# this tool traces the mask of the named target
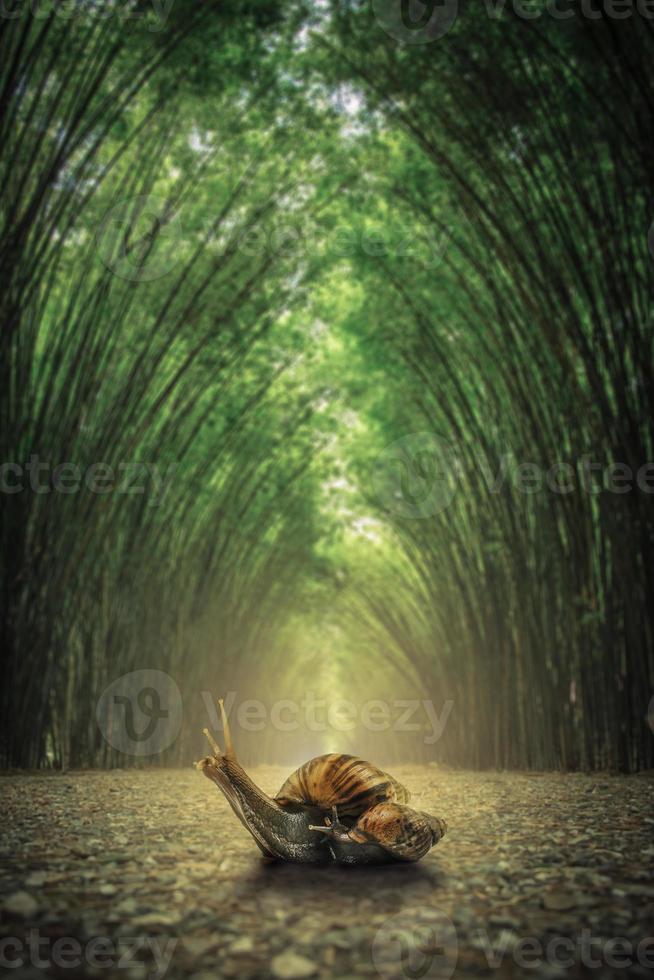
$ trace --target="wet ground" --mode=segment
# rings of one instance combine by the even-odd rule
[[[421,863],[380,868],[314,868],[266,863],[215,787],[196,771],[129,771],[7,776],[0,778],[3,819],[0,888],[0,963],[14,978],[75,977],[261,978],[348,977],[567,977],[650,976],[654,957],[654,877],[654,777],[634,777],[450,772],[428,767],[400,767],[392,771],[412,791],[416,807],[446,817],[450,833]],[[256,782],[274,793],[288,773],[283,769],[252,770]]]

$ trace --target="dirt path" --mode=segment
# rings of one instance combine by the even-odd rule
[[[649,976],[654,956],[654,896],[654,781],[649,775],[635,778],[541,775],[476,774],[401,767],[393,772],[413,791],[416,806],[447,818],[450,834],[419,864],[357,869],[267,865],[214,786],[193,770],[8,776],[0,780],[3,813],[0,946],[3,967],[18,959],[24,966],[10,971],[14,978],[79,977],[257,978],[348,977],[477,977]],[[268,767],[251,773],[264,788],[274,792],[288,773]]]

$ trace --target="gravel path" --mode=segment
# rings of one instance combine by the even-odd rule
[[[7,776],[0,779],[3,819],[0,889],[0,965],[23,962],[8,974],[14,977],[216,978],[391,977],[479,977],[649,976],[654,959],[654,901],[654,780],[651,775],[637,777],[449,772],[427,767],[399,767],[392,772],[412,790],[416,807],[446,817],[448,836],[419,864],[371,868],[315,868],[266,863],[215,787],[195,771],[129,771]],[[274,793],[288,772],[268,767],[251,772],[257,783]]]

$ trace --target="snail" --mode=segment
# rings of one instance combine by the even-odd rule
[[[236,758],[224,705],[221,699],[219,703],[223,723],[225,750],[221,750],[207,728],[203,730],[214,752],[195,766],[219,787],[239,820],[250,833],[266,857],[300,863],[378,864],[393,861],[418,861],[444,836],[447,828],[443,819],[408,808],[409,793],[398,781],[375,766],[351,755],[332,753],[311,759],[290,775],[274,798],[268,796],[248,776]]]

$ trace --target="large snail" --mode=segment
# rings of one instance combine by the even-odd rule
[[[223,722],[225,751],[220,750],[207,728],[204,732],[214,752],[195,765],[220,788],[238,818],[267,857],[302,863],[320,863],[332,861],[343,864],[363,864],[419,860],[441,839],[446,830],[445,820],[408,808],[409,792],[392,777],[371,764],[350,755],[328,754],[310,760],[290,775],[273,799],[253,783],[236,758],[222,699],[219,703]]]

